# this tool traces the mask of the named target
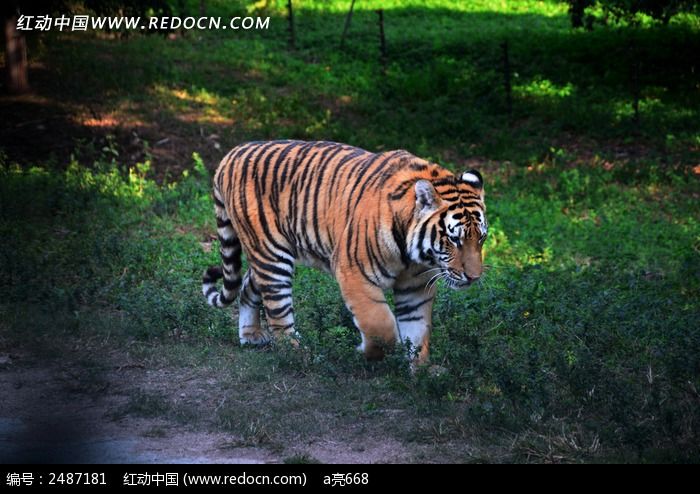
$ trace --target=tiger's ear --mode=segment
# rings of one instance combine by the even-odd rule
[[[478,189],[483,189],[483,178],[481,174],[476,169],[472,169],[464,172],[460,177],[460,181],[464,182]]]
[[[479,171],[472,169],[467,171],[466,171],[460,176],[459,180],[464,183],[468,184],[478,190],[480,197],[483,202],[484,198],[484,185],[483,178]]]
[[[437,192],[431,183],[427,180],[419,180],[415,183],[416,203],[417,211],[420,213],[426,213],[434,211],[439,207],[441,200]]]

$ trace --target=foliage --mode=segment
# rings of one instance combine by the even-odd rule
[[[682,12],[691,11],[697,8],[697,2],[690,0],[599,0],[603,8],[608,11],[614,16],[619,18],[625,16],[634,15],[640,13],[648,15],[655,19],[662,20],[666,23],[674,15]]]
[[[120,15],[124,16],[153,14],[162,15],[171,15],[172,11],[169,2],[165,0],[70,0],[35,0],[31,2],[23,2],[12,0],[19,5],[21,12],[25,14],[46,15],[51,13],[62,14],[73,12],[91,12],[98,15]]]
[[[298,50],[286,51],[286,26],[283,17],[272,16],[270,31],[258,32],[193,31],[173,40],[157,36],[139,36],[121,43],[87,36],[47,44],[40,56],[62,72],[73,71],[81,76],[63,79],[54,96],[73,105],[95,105],[94,101],[118,102],[117,118],[154,122],[182,135],[218,135],[223,149],[246,140],[284,137],[329,139],[373,149],[405,148],[421,155],[448,160],[473,156],[523,163],[542,161],[553,146],[564,148],[582,146],[597,154],[601,144],[637,143],[658,153],[659,158],[671,163],[687,160],[678,151],[697,149],[694,143],[700,134],[698,111],[700,107],[691,60],[700,47],[696,30],[690,22],[667,29],[650,25],[637,34],[625,29],[600,29],[590,33],[577,33],[569,28],[564,4],[534,2],[524,11],[489,12],[490,1],[455,5],[445,0],[421,11],[417,3],[396,4],[385,14],[389,59],[385,72],[379,69],[376,35],[376,14],[370,10],[357,10],[344,53],[336,48],[344,19],[342,3],[306,2],[297,11]],[[513,114],[508,116],[503,92],[502,53],[500,42],[509,39],[513,94]],[[635,118],[632,77],[638,63],[639,119]],[[194,148],[207,157],[207,141]],[[212,2],[211,13],[229,15]],[[152,136],[153,142],[164,137],[162,133]],[[675,146],[666,147],[670,135]]]
[[[697,2],[693,0],[569,0],[572,24],[575,28],[583,26],[584,9],[591,7],[598,8],[602,11],[605,20],[619,21],[624,20],[629,21],[639,14],[645,15],[667,24],[672,17],[680,13],[697,11]]]

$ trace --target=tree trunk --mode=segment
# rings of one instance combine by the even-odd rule
[[[288,25],[289,37],[288,44],[291,49],[296,49],[296,38],[294,20],[294,16],[293,9],[292,0],[288,0],[287,4],[288,20]]]
[[[584,12],[586,5],[586,0],[570,0],[570,8],[569,10],[571,18],[572,27],[579,28],[584,26]]]
[[[352,0],[351,4],[350,9],[346,17],[344,28],[341,38],[340,48],[343,49],[344,47],[345,39],[350,26],[354,10],[355,0]]]
[[[26,41],[22,32],[17,30],[17,14],[6,16],[4,28],[5,34],[5,60],[8,91],[14,93],[21,93],[29,91]]]
[[[385,68],[388,57],[387,56],[386,42],[384,24],[384,17],[383,8],[375,11],[378,15],[379,32],[380,52],[380,60],[382,64],[383,68]]]

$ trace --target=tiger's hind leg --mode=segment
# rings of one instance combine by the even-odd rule
[[[261,296],[268,327],[275,340],[279,340],[287,338],[296,346],[299,333],[295,332],[292,299],[292,287],[293,265],[289,266],[284,262],[274,268],[274,274],[263,271],[256,271],[254,277]],[[291,269],[287,273],[287,268]]]
[[[252,345],[263,345],[269,343],[270,339],[269,333],[264,331],[261,326],[260,316],[260,312],[262,305],[262,296],[255,282],[253,272],[249,269],[245,274],[243,279],[239,303],[239,338],[241,345],[249,344]]]

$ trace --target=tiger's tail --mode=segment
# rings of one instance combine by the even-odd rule
[[[222,266],[213,266],[207,269],[203,276],[202,291],[209,305],[220,308],[228,307],[238,296],[242,284],[241,269],[241,244],[226,211],[223,199],[216,184],[214,190],[215,211],[216,215],[218,239],[220,243],[220,251],[222,262]],[[223,290],[217,289],[216,282],[223,277]]]

